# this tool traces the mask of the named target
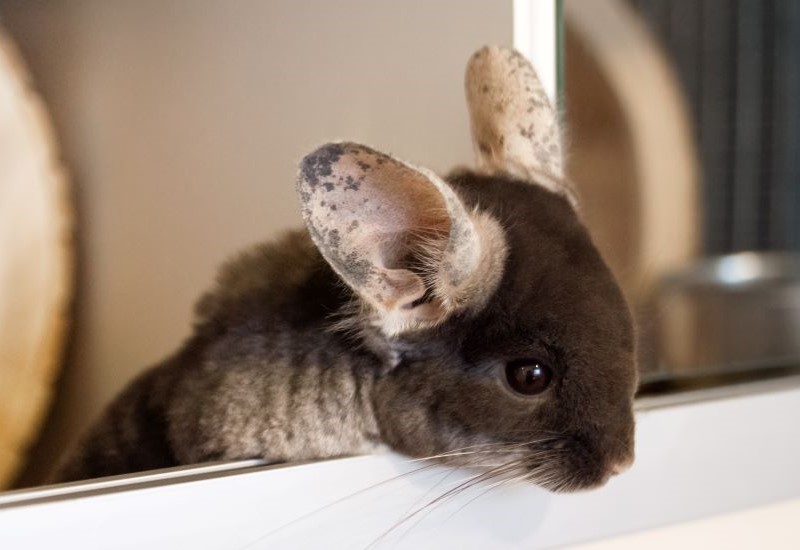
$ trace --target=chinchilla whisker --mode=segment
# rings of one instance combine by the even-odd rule
[[[448,478],[459,470],[452,468],[444,475],[431,487],[419,498],[407,509],[404,515],[408,515],[410,513],[415,509],[434,491]]]
[[[444,521],[448,521],[453,517],[464,509],[470,504],[484,495],[493,489],[506,484],[523,481],[528,479],[528,473],[517,474],[512,477],[499,480],[486,487],[477,495],[473,497],[446,518]]]
[[[499,464],[496,462],[485,462],[487,457],[483,456],[475,456],[465,462],[461,463],[451,471],[457,471],[460,469],[477,470],[473,475],[476,477],[482,475],[495,469],[504,467],[510,463],[506,462]]]
[[[406,462],[416,462],[430,460],[452,456],[465,455],[477,452],[483,452],[482,449],[486,449],[488,446],[492,445],[496,447],[503,444],[486,444],[479,446],[466,447],[428,456],[410,459]],[[471,450],[469,449],[480,449],[478,450]]]
[[[419,511],[426,512],[416,519],[405,532],[403,536],[408,533],[435,509],[437,505],[441,505],[462,493],[474,487],[493,479],[509,474],[516,474],[511,478],[507,478],[493,483],[478,495],[469,501],[444,520],[446,521],[471,502],[489,490],[513,479],[522,478],[523,476],[515,473],[520,464],[519,460],[512,463],[508,463],[482,475],[475,476],[429,503]]]
[[[428,503],[416,512],[447,499],[470,487],[472,485],[484,481],[502,473],[511,466],[506,464],[498,467],[492,468],[483,472],[477,473],[465,480],[459,480],[459,484],[440,495]]]
[[[403,534],[398,537],[398,542],[409,533],[431,513],[435,507],[427,511],[427,513],[421,515],[414,520],[408,527]],[[468,490],[481,482],[471,483],[467,486],[463,487],[462,490],[443,500],[441,504],[442,504],[451,498],[456,496],[462,492]],[[460,507],[454,513],[449,515],[444,521],[448,521],[451,517],[464,508],[468,504],[479,497],[474,497],[465,504]],[[485,494],[490,489],[496,486],[497,484],[503,482],[495,482],[486,490],[481,492],[478,496]],[[501,472],[498,476],[503,474]],[[487,479],[494,479],[491,477]]]
[[[399,527],[426,511],[430,513],[436,506],[445,502],[464,491],[482,482],[517,468],[521,463],[519,460],[499,466],[473,476],[451,489],[440,495],[423,506],[406,515],[374,540],[367,546],[365,550],[373,547]]]
[[[462,452],[451,452],[408,460],[407,463],[413,463],[426,462],[456,457],[465,456],[470,456],[495,452],[498,451],[464,451]]]
[[[472,455],[465,461],[458,464],[458,467],[462,468],[484,470],[475,473],[472,477],[474,478],[482,475],[491,469],[505,466],[507,463],[500,464],[494,463],[482,463],[487,457],[483,455],[483,450],[475,453],[463,453],[466,455]],[[458,468],[452,468],[446,476],[436,483],[438,485],[445,481],[447,477],[458,471]],[[533,456],[529,453],[525,457],[537,456],[534,452]],[[463,483],[462,479],[455,482],[456,484]],[[490,453],[496,453],[499,451],[495,450]]]
[[[410,462],[420,462],[434,460],[444,458],[448,458],[460,456],[468,456],[480,454],[494,454],[507,449],[506,447],[486,450],[480,450],[456,452],[449,452],[416,459],[409,461]]]
[[[487,442],[483,443],[475,444],[458,448],[452,449],[447,452],[456,452],[471,449],[477,448],[492,447],[508,445],[511,443],[505,442]]]
[[[427,464],[411,471],[402,473],[359,490],[326,504],[288,522],[262,535],[257,539],[240,548],[240,550],[246,550],[251,548],[283,530],[326,510],[380,487],[401,479],[433,468],[435,465],[431,464]]]
[[[430,460],[455,456],[460,456],[478,453],[495,453],[519,448],[549,442],[558,438],[539,438],[533,440],[515,443],[503,443],[503,442],[479,444],[461,448],[434,455],[412,459],[408,462],[414,462]]]
[[[565,480],[564,475],[556,470],[549,468],[542,469],[537,469],[528,474],[527,479],[543,486],[551,490],[560,490],[567,486],[568,484],[567,480]]]

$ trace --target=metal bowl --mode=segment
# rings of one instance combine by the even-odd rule
[[[775,365],[800,361],[800,254],[747,252],[707,259],[682,272],[666,277],[659,286],[656,295],[656,342],[660,372],[683,373],[688,371],[729,369]]]

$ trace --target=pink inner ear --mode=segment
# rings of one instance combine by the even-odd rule
[[[424,175],[381,153],[362,147],[343,157],[332,167],[332,175],[338,183],[331,194],[331,200],[342,208],[354,219],[370,227],[379,234],[403,240],[408,238],[408,233],[432,231],[446,233],[449,229],[449,220],[442,197]]]
[[[444,248],[450,229],[450,219],[442,196],[424,174],[388,156],[361,145],[345,143],[326,145],[305,158],[301,166],[298,189],[304,204],[304,216],[317,246],[335,270],[358,292],[380,307],[390,308],[418,299],[425,292],[423,279],[413,272],[419,253],[432,254],[432,242]]]
[[[297,184],[309,233],[328,263],[356,293],[378,313],[377,320],[386,334],[396,334],[412,327],[431,327],[456,311],[483,307],[502,276],[506,255],[506,246],[501,227],[487,213],[470,213],[450,185],[425,168],[415,168],[367,147],[350,143],[324,145],[303,160]]]

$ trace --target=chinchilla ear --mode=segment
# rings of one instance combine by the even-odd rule
[[[458,310],[479,309],[494,290],[502,273],[506,251],[503,233],[496,221],[486,214],[469,212],[448,184],[430,171],[415,167],[365,146],[352,143],[332,143],[323,146],[304,158],[300,167],[297,187],[303,206],[303,216],[316,246],[334,270],[377,313],[378,322],[386,334],[395,334],[412,329],[433,326]]]
[[[473,141],[479,170],[489,173],[503,173],[528,180],[565,196],[575,205],[575,195],[564,180],[562,146],[557,114],[530,62],[516,50],[487,45],[475,53],[468,62],[465,79],[465,88],[470,115]]]

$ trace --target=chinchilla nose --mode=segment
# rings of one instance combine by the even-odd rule
[[[633,457],[632,455],[624,458],[624,459],[614,462],[610,465],[609,470],[610,475],[618,475],[629,469],[633,462]]]

